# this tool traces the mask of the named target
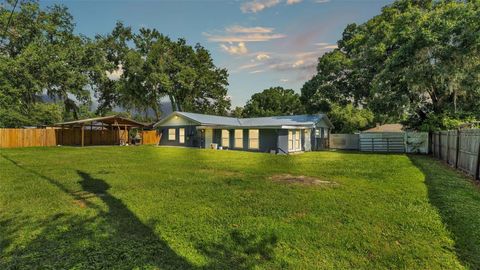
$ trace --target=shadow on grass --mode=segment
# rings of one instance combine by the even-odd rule
[[[75,203],[86,210],[93,210],[95,214],[76,215],[59,213],[42,220],[16,217],[0,217],[0,269],[29,269],[33,268],[52,269],[141,269],[145,268],[168,269],[252,269],[274,258],[273,252],[276,241],[276,236],[259,237],[255,236],[246,236],[234,231],[220,243],[197,244],[198,251],[206,257],[208,264],[203,266],[196,266],[177,253],[148,226],[143,223],[121,200],[109,193],[110,185],[102,179],[92,177],[89,173],[77,170],[81,191],[71,191],[58,181],[25,167],[4,155],[1,156],[16,166],[48,182],[71,196]],[[31,234],[29,241],[13,247],[14,237],[24,234],[26,229]]]
[[[413,155],[409,157],[413,164],[422,171],[425,176],[425,183],[428,188],[428,194],[430,203],[436,207],[447,229],[450,231],[455,242],[455,250],[458,257],[462,263],[472,269],[480,269],[480,190],[470,181],[460,174],[439,161],[429,157]]]
[[[227,238],[226,236],[220,243],[200,244],[197,247],[200,252],[208,258],[209,262],[204,268],[207,269],[255,269],[255,267],[274,261],[274,249],[277,243],[277,238],[275,234],[271,234],[260,237],[253,235],[248,235],[244,234],[234,229]]]
[[[104,180],[91,177],[87,172],[77,171],[82,189],[78,191],[71,191],[59,182],[51,178],[24,167],[13,160],[3,155],[3,157],[19,167],[47,181],[71,196],[74,201],[82,208],[90,208],[95,210],[95,215],[70,215],[59,213],[42,221],[23,220],[14,222],[10,219],[9,234],[20,231],[27,226],[41,232],[25,245],[15,249],[8,254],[10,260],[4,264],[5,268],[20,269],[39,268],[66,269],[74,268],[113,269],[126,269],[150,267],[156,267],[164,269],[191,269],[195,268],[184,258],[171,249],[167,243],[158,237],[150,227],[142,223],[128,208],[122,201],[109,194],[109,186]],[[101,207],[100,201],[104,203],[106,207]]]

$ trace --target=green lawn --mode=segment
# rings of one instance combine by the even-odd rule
[[[0,269],[87,269],[109,268],[122,269],[333,269],[349,268],[376,269],[445,269],[480,268],[480,192],[469,180],[429,157],[398,155],[380,155],[338,152],[315,152],[292,156],[279,156],[257,153],[152,147],[54,147],[47,148],[0,149]],[[273,181],[268,177],[285,173],[315,177],[335,184],[310,185]]]

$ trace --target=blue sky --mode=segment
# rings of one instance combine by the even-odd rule
[[[66,5],[74,17],[77,32],[92,37],[97,34],[105,34],[111,31],[117,21],[121,21],[135,29],[143,27],[156,29],[172,38],[185,38],[189,44],[200,43],[210,51],[216,65],[230,70],[228,94],[231,98],[233,106],[243,106],[252,94],[272,86],[280,86],[293,89],[299,92],[304,82],[314,74],[317,60],[322,54],[334,48],[346,25],[350,23],[362,23],[379,13],[382,7],[392,2],[385,0],[283,0],[229,1],[198,0],[182,1],[77,1],[42,1],[42,5],[46,6],[58,3]]]

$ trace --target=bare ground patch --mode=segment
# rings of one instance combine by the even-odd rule
[[[269,179],[275,182],[280,182],[290,184],[296,184],[294,183],[310,186],[339,186],[338,182],[323,180],[318,178],[307,176],[300,175],[282,174],[279,174],[271,176],[270,175]]]

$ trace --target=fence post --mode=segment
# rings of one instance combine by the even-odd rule
[[[447,131],[447,155],[446,160],[447,164],[449,164],[450,154],[450,131]]]
[[[477,164],[475,174],[475,178],[473,179],[478,180],[480,180],[480,139],[479,137],[478,143],[479,143],[478,147],[477,158]]]
[[[456,170],[458,167],[459,154],[460,146],[460,131],[461,130],[457,129],[456,147],[456,151],[455,166]]]
[[[438,140],[438,147],[439,149],[438,154],[438,158],[441,159],[442,159],[441,144],[441,131],[439,131]]]
[[[432,132],[430,131],[428,131],[428,136],[427,153],[429,155],[433,154],[433,139]]]

